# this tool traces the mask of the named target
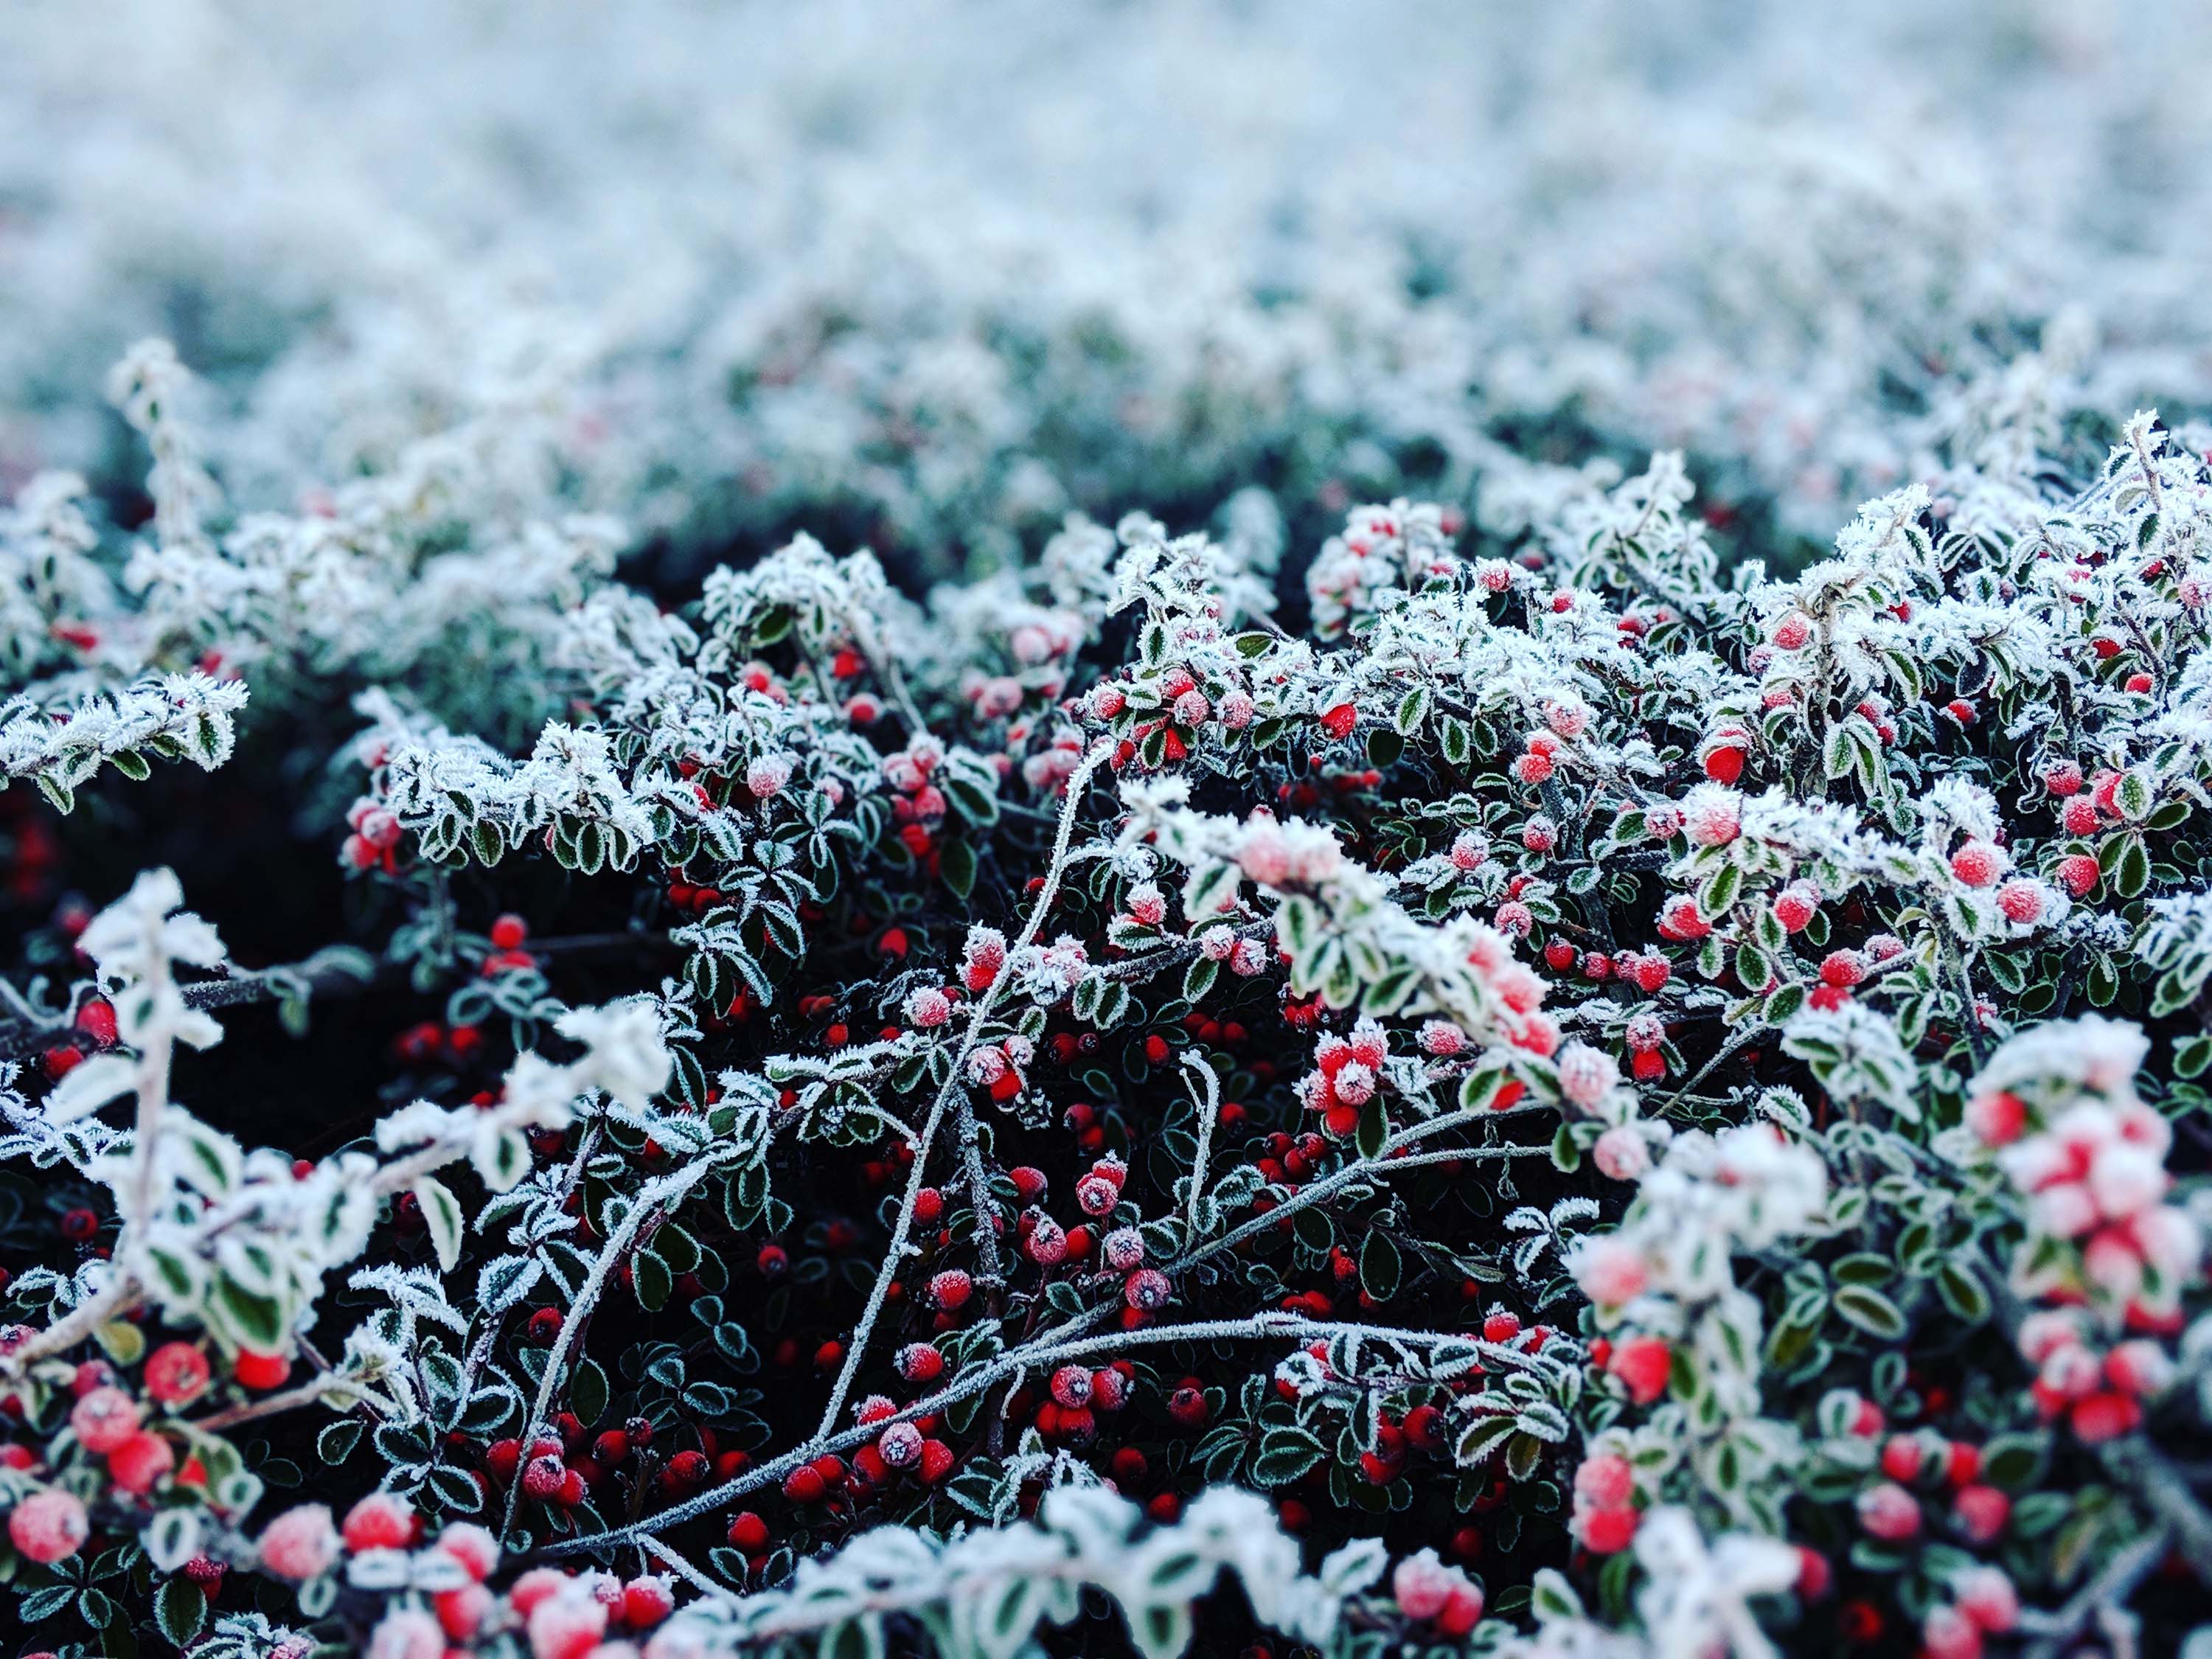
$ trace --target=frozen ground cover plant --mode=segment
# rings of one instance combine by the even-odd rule
[[[2208,25],[2189,15],[2107,35],[2068,6],[1867,5],[1838,21],[1714,6],[1124,6],[784,9],[291,8],[161,3],[0,20],[0,1571],[14,1654],[638,1659],[1127,1653],[1662,1659],[2212,1653],[2212,336],[2205,326]]]

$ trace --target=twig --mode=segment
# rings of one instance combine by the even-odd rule
[[[2023,1651],[2022,1659],[2056,1659],[2102,1606],[2123,1602],[2142,1579],[2163,1559],[2172,1540],[2172,1528],[2162,1524],[2118,1552],[2099,1574],[2058,1609],[2048,1616],[2024,1611],[2019,1627],[2039,1638]]]
[[[726,1483],[621,1528],[552,1543],[535,1552],[537,1559],[551,1559],[581,1553],[622,1547],[698,1516],[762,1487],[781,1482],[793,1470],[827,1453],[837,1453],[876,1438],[889,1423],[935,1413],[987,1391],[1018,1370],[1038,1369],[1129,1347],[1184,1341],[1275,1340],[1310,1341],[1347,1335],[1418,1346],[1457,1342],[1475,1349],[1486,1362],[1530,1365],[1540,1363],[1514,1349],[1460,1334],[1311,1320],[1288,1313],[1266,1312],[1244,1319],[1199,1322],[1186,1325],[1142,1328],[1061,1341],[1043,1338],[969,1372],[945,1389],[899,1408],[891,1415],[811,1441],[748,1470]]]
[[[641,1189],[620,1224],[613,1231],[571,1304],[547,1359],[520,1439],[526,1447],[532,1443],[541,1428],[578,1331],[593,1307],[614,1267],[647,1219],[665,1214],[705,1176],[720,1167],[721,1160],[706,1153],[685,1169],[647,1184]],[[501,1530],[502,1536],[511,1530],[522,1486],[520,1478],[512,1484]]]
[[[915,1140],[916,1150],[890,1243],[860,1322],[856,1326],[814,1438],[817,1443],[830,1432],[854,1380],[907,1249],[919,1194],[927,1182],[927,1152],[934,1146],[950,1103],[957,1094],[965,1101],[967,1064],[988,1018],[1010,981],[1014,957],[1033,942],[1058,893],[1074,824],[1089,779],[1115,750],[1115,739],[1106,738],[1096,744],[1067,779],[1066,799],[1042,887],[1023,932],[1009,949],[1006,965],[974,1004],[951,1071]],[[995,1234],[990,1226],[988,1182],[978,1183],[980,1155],[967,1170],[985,1273],[1000,1278]]]

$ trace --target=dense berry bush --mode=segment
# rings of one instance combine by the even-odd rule
[[[1281,268],[1214,253],[1159,155],[1161,205],[957,239],[905,200],[897,144],[830,99],[696,135],[706,153],[789,164],[765,222],[820,237],[817,255],[709,279],[710,232],[655,228],[660,283],[572,307],[484,281],[466,217],[308,154],[324,194],[216,195],[229,149],[289,127],[269,86],[173,157],[125,118],[95,135],[72,90],[143,75],[86,23],[19,26],[40,105],[81,142],[30,167],[21,255],[0,276],[42,328],[2,358],[1,512],[0,1567],[29,1652],[445,1659],[731,1659],[752,1653],[1476,1652],[1529,1659],[2190,1651],[2212,1564],[2212,438],[2118,399],[2204,404],[2198,327],[2167,313],[2188,251],[2177,212],[2119,241],[2085,222],[1987,222],[1857,133],[1741,168],[1766,263],[1747,294],[1728,214],[1698,196],[1737,118],[1612,69],[1573,116],[1497,115],[1519,146],[1494,199],[1527,240],[1495,255],[1438,207],[1468,199],[1356,143],[1267,210]],[[402,175],[454,166],[544,238],[550,211],[417,87],[431,139],[392,141]],[[120,161],[170,184],[123,205],[232,231],[131,258],[83,180]],[[1352,19],[1267,15],[1296,49],[1274,60],[1230,13],[1160,23],[1219,65],[1305,63]],[[912,83],[950,95],[973,58],[1079,48],[1086,25],[1029,21],[1000,45],[919,46]],[[1556,183],[1620,138],[1605,111],[1644,112],[1680,179]],[[168,332],[122,351],[99,416],[57,378],[154,295]],[[1811,25],[1711,48],[1766,89],[1797,85]],[[2116,119],[2128,106],[2048,19],[2042,72]],[[660,82],[691,88],[720,26],[672,11]],[[587,100],[577,127],[618,160],[654,142]],[[328,69],[274,15],[261,45],[311,89]],[[350,268],[310,232],[343,209],[377,231]],[[183,6],[158,27],[217,57],[234,25]],[[2169,186],[2134,167],[2061,182],[2127,202]],[[1644,250],[1609,215],[1683,195]],[[464,68],[495,60],[461,24],[422,22]],[[1618,284],[1560,311],[1559,260]],[[516,131],[558,150],[543,86]],[[575,71],[605,46],[591,29],[544,61]]]

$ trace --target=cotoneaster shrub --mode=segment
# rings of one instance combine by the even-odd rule
[[[47,475],[19,491],[5,541],[21,686],[3,732],[18,902],[41,902],[80,836],[90,868],[161,832],[134,790],[219,817],[230,796],[173,793],[194,770],[298,799],[333,890],[317,952],[248,970],[167,869],[37,920],[7,1001],[10,1275],[3,1493],[17,1610],[56,1649],[166,1640],[213,1653],[701,1654],[1243,1644],[1543,1654],[2058,1649],[2133,1620],[2177,1641],[2212,1544],[2204,1499],[2201,1129],[2212,939],[2203,868],[2212,471],[2146,414],[2063,493],[1989,482],[1974,513],[1915,485],[1867,504],[1826,557],[1789,579],[1715,556],[1676,457],[1504,538],[1417,501],[1358,507],[1308,563],[1304,633],[1275,624],[1274,538],[1072,518],[1029,564],[910,602],[865,551],[838,557],[804,536],[666,609],[608,576],[612,528],[574,522],[477,551],[389,480],[361,481],[301,516],[229,516],[196,456],[173,356],[142,348],[112,388],[155,458],[143,532],[100,532],[78,480]],[[258,1043],[346,1109],[271,1122],[226,1089],[227,1023],[283,1011]],[[249,734],[264,697],[350,732],[280,785]],[[473,697],[558,714],[518,743],[454,729]],[[319,1046],[368,1030],[375,1078],[316,1077]]]
[[[2206,21],[2185,8],[2118,29],[2059,0],[1754,9],[1718,4],[917,6],[543,9],[130,0],[0,14],[0,1577],[19,1654],[641,1659],[890,1653],[1491,1654],[1558,1659],[2204,1653],[2212,1526],[2205,1075],[2212,1061],[2207,653]]]

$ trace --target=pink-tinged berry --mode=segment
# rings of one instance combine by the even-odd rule
[[[582,1659],[600,1642],[610,1622],[610,1608],[595,1596],[576,1585],[541,1601],[527,1615],[526,1628],[533,1659]]]
[[[1958,1491],[1954,1498],[1953,1518],[1961,1532],[1969,1540],[1977,1544],[1990,1543],[2003,1531],[2010,1514],[2010,1499],[2003,1492],[1993,1486],[1977,1484]]]
[[[2068,800],[2061,811],[2061,825],[2070,836],[2085,836],[2095,834],[2100,828],[2100,817],[2096,804],[2089,798],[2078,795]]]
[[[437,1613],[419,1607],[402,1606],[388,1609],[370,1633],[365,1652],[374,1659],[443,1659],[447,1646],[447,1632]]]
[[[1994,1091],[1970,1097],[1965,1110],[1965,1123],[1984,1144],[1992,1146],[2005,1146],[2018,1139],[2026,1127],[2027,1110],[2021,1098],[2008,1091]]]
[[[1633,1470],[1626,1457],[1608,1455],[1585,1458],[1577,1468],[1573,1480],[1576,1500],[1600,1509],[1616,1508],[1629,1504],[1632,1500],[1634,1487]]]
[[[347,1514],[342,1528],[342,1539],[347,1549],[353,1552],[404,1548],[412,1542],[416,1518],[412,1506],[404,1498],[389,1492],[374,1492],[359,1500]]]
[[[1998,1635],[2012,1629],[2018,1621],[2021,1606],[2012,1580],[1999,1568],[1978,1565],[1961,1573],[1951,1586],[1959,1610],[1981,1631]]]
[[[1860,1492],[1856,1503],[1860,1525],[1871,1536],[1884,1542],[1900,1542],[1918,1534],[1922,1524],[1922,1513],[1917,1501],[1899,1485],[1886,1481]]]
[[[198,1347],[182,1341],[173,1341],[157,1348],[147,1360],[142,1377],[148,1394],[161,1405],[174,1406],[188,1404],[207,1388],[212,1376],[208,1360]]]
[[[318,1504],[302,1504],[276,1516],[263,1532],[257,1546],[260,1565],[272,1575],[297,1583],[319,1577],[335,1563],[340,1553],[340,1540],[328,1506]]]
[[[1980,1632],[1961,1610],[1953,1606],[1939,1605],[1929,1609],[1921,1622],[1921,1640],[1923,1659],[1980,1659],[1983,1649]]]
[[[73,1492],[51,1488],[29,1494],[16,1504],[9,1519],[9,1536],[17,1552],[31,1562],[49,1565],[76,1553],[89,1536],[89,1520],[83,1503]]]
[[[1995,881],[2002,867],[2001,855],[1990,843],[1977,841],[1966,843],[1952,854],[1949,862],[1953,873],[1960,883],[1971,888],[1986,887]]]
[[[468,1522],[453,1522],[442,1528],[436,1542],[437,1550],[459,1563],[470,1577],[479,1582],[488,1578],[499,1565],[501,1552],[495,1535],[483,1527]]]
[[[2033,925],[2042,918],[2045,906],[2045,894],[2040,884],[2032,879],[2017,878],[2004,884],[1998,895],[2000,910],[2009,921],[2021,926]]]
[[[1123,1285],[1123,1297],[1127,1308],[1141,1312],[1152,1312],[1166,1306],[1172,1297],[1172,1285],[1165,1274],[1155,1269],[1145,1268],[1130,1274]]]
[[[137,1431],[142,1418],[138,1407],[126,1392],[112,1385],[99,1388],[78,1400],[70,1413],[70,1426],[87,1451],[103,1455],[115,1451]]]

